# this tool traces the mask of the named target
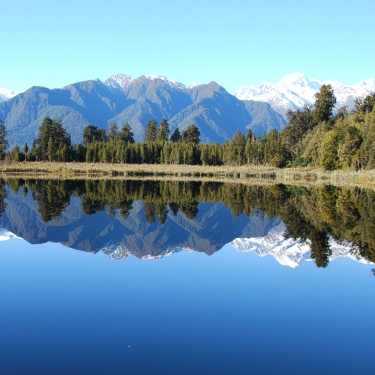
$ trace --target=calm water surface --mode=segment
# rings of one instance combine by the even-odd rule
[[[64,183],[8,181],[2,185],[0,250],[0,374],[125,374],[362,374],[373,373],[375,289],[375,278],[373,272],[372,192],[331,188],[296,191],[286,186],[262,187],[182,185],[139,184],[95,186],[93,190],[85,182],[64,187]],[[306,243],[297,239],[296,234],[306,238]],[[12,238],[11,233],[23,238]]]

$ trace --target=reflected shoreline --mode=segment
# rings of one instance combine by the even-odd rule
[[[327,186],[312,188],[291,186],[279,184],[267,186],[235,184],[226,184],[221,182],[118,180],[15,180],[0,180],[0,226],[31,243],[60,242],[66,246],[89,252],[96,252],[104,249],[114,257],[123,258],[131,254],[139,258],[155,258],[163,256],[165,249],[190,248],[210,255],[238,238],[264,238],[283,221],[285,227],[278,235],[280,241],[298,241],[304,246],[309,246],[311,251],[309,255],[318,267],[326,267],[332,257],[332,240],[339,245],[349,249],[352,257],[360,257],[375,262],[375,194],[372,190]]]

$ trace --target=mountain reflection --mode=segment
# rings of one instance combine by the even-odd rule
[[[30,243],[59,242],[76,249],[93,252],[101,250],[118,258],[132,254],[138,257],[158,257],[185,247],[210,254],[237,238],[263,237],[282,221],[285,226],[284,239],[298,240],[310,246],[310,256],[318,267],[326,267],[332,254],[331,239],[339,243],[347,243],[353,253],[365,258],[371,262],[375,262],[375,191],[365,189],[325,186],[313,188],[287,186],[283,185],[261,186],[212,182],[146,181],[124,180],[34,180],[13,179],[0,182],[0,226],[25,239]]]

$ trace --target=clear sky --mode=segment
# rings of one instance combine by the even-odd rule
[[[27,1],[23,0],[6,1],[0,0],[1,24],[0,87],[16,90],[23,90],[35,85],[56,88],[75,82],[97,78],[104,80],[113,74],[122,73],[135,77],[145,74],[164,75],[186,84],[195,83],[207,83],[214,80],[232,92],[242,85],[258,85],[264,81],[275,83],[285,74],[301,70],[308,78],[333,79],[349,84],[375,76],[374,20],[375,4],[372,0],[360,0],[352,4],[328,0],[317,0],[313,2],[264,0],[260,1],[242,0],[188,0],[130,1],[108,0],[104,1],[70,0],[55,2],[44,0]]]

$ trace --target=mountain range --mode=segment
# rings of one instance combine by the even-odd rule
[[[44,222],[39,212],[40,208],[30,192],[24,197],[22,193],[17,194],[9,188],[6,200],[6,210],[0,219],[0,228],[4,228],[0,235],[4,239],[10,237],[10,232],[32,244],[39,244],[49,242],[58,242],[68,247],[87,252],[95,253],[102,251],[113,258],[122,258],[130,254],[142,259],[158,258],[182,248],[202,252],[211,255],[222,248],[226,244],[239,237],[262,237],[273,227],[280,223],[280,218],[271,219],[264,215],[259,214],[249,217],[244,214],[234,217],[230,209],[222,203],[199,202],[198,211],[194,219],[189,219],[182,211],[175,214],[169,210],[167,219],[163,225],[156,221],[151,223],[146,221],[144,204],[140,201],[134,201],[129,215],[126,219],[117,212],[113,218],[105,210],[88,216],[82,210],[82,199],[71,196],[69,205],[61,215],[60,220]]]
[[[267,230],[262,237],[237,238],[229,243],[237,252],[255,252],[259,257],[272,256],[281,265],[296,268],[304,261],[313,261],[310,257],[311,252],[309,243],[304,243],[299,240],[285,239],[283,235],[285,231],[285,226],[283,222],[275,221]],[[120,240],[116,240],[110,239],[102,248],[90,251],[95,253],[101,252],[113,259],[120,260],[132,255],[144,260],[159,259],[183,251],[194,252],[195,248],[177,246],[171,247],[167,247],[155,254],[140,253],[133,248],[129,247]],[[363,264],[371,264],[369,261],[354,253],[351,249],[351,245],[345,242],[339,245],[331,236],[329,241],[332,254],[329,258],[329,262],[339,258],[347,258]],[[0,241],[4,241],[14,239],[22,239],[6,229],[0,229]],[[66,247],[70,245],[63,243]],[[205,252],[209,255],[212,254]]]
[[[283,117],[274,111],[268,103],[243,100],[238,99],[213,81],[207,84],[186,86],[165,77],[144,76],[134,79],[126,75],[120,74],[111,77],[103,82],[97,79],[72,84],[59,89],[50,89],[42,87],[33,87],[26,91],[0,103],[0,116],[8,131],[8,140],[11,147],[15,144],[23,145],[24,141],[30,145],[37,134],[44,117],[60,118],[71,135],[73,144],[81,141],[84,127],[89,124],[107,129],[110,122],[116,122],[120,128],[126,121],[130,123],[136,141],[143,141],[145,125],[152,118],[160,121],[163,117],[169,121],[171,133],[177,127],[182,131],[193,123],[199,128],[202,142],[223,142],[231,137],[238,127],[244,134],[247,129],[252,129],[257,135],[274,128],[280,130],[285,124]]]
[[[308,79],[302,72],[297,72],[293,74],[288,74],[281,78],[279,82],[275,84],[265,82],[258,87],[250,86],[241,86],[234,94],[238,99],[260,101],[269,103],[276,112],[282,114],[286,120],[286,111],[300,109],[305,105],[313,105],[315,101],[315,95],[323,84],[331,84],[337,99],[336,109],[346,106],[349,111],[354,108],[354,99],[358,97],[363,97],[375,91],[375,79],[369,79],[361,81],[353,85],[346,85],[336,81],[330,80],[324,81],[313,79]]]
[[[192,124],[197,125],[201,133],[201,141],[206,142],[223,142],[231,137],[238,127],[244,134],[248,128],[258,135],[273,128],[279,130],[286,125],[286,111],[299,109],[306,105],[313,105],[315,100],[314,96],[323,84],[332,84],[337,100],[336,109],[346,106],[348,110],[353,109],[355,98],[365,96],[375,91],[375,79],[367,79],[352,85],[346,85],[336,81],[325,81],[307,78],[303,73],[297,72],[283,76],[277,84],[265,82],[258,87],[252,86],[242,86],[232,95],[215,82],[201,85],[186,85],[162,76],[143,75],[136,79],[124,74],[115,74],[103,82],[98,79],[75,83],[59,89],[51,89],[35,86],[22,93],[0,88],[0,116],[8,130],[8,140],[11,147],[15,144],[31,143],[36,136],[43,117],[60,118],[71,135],[73,143],[81,142],[83,128],[89,123],[107,129],[110,122],[116,122],[120,128],[126,120],[132,127],[136,141],[142,141],[146,122],[152,118],[160,121],[164,116],[170,124],[171,131],[178,127],[182,131]]]

